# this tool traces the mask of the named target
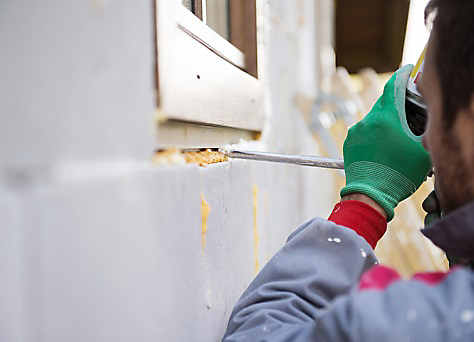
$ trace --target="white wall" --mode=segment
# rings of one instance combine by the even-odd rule
[[[255,275],[256,255],[260,268],[281,247],[290,231],[312,216],[329,214],[334,200],[332,172],[294,166],[241,161],[222,163],[203,168],[193,165],[159,167],[149,164],[153,149],[152,121],[154,111],[152,2],[143,0],[44,1],[27,3],[11,0],[0,2],[0,233],[0,341],[216,341],[221,338],[232,306]],[[268,119],[264,136],[271,149],[276,151],[318,154],[318,149],[300,116],[294,100],[304,83],[310,97],[318,91],[316,59],[302,56],[310,50],[317,57],[317,49],[310,46],[317,14],[312,0],[282,1],[271,0],[264,5],[263,66]],[[201,194],[210,206],[205,249],[202,245]],[[302,79],[305,70],[315,71],[314,79],[307,75]]]
[[[103,0],[75,1],[47,0],[30,2],[26,1],[2,0],[0,4],[0,81],[2,91],[0,105],[0,160],[1,166],[42,166],[65,160],[96,160],[130,158],[148,158],[153,141],[150,111],[154,106],[153,81],[153,67],[152,2],[143,0],[133,2],[124,0],[114,1]]]

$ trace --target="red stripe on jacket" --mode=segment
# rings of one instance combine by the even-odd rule
[[[378,265],[373,267],[363,274],[359,283],[358,290],[383,290],[393,283],[402,280],[397,271],[385,266]],[[420,281],[429,285],[435,286],[444,280],[449,273],[457,269],[456,267],[447,272],[441,272],[419,273],[415,274],[412,278],[414,280]]]
[[[369,205],[359,201],[348,200],[340,202],[335,206],[328,220],[340,225],[347,227],[353,230],[362,237],[374,248],[387,229],[387,223],[385,218],[376,210]],[[359,283],[359,290],[383,290],[394,282],[402,280],[397,271],[386,266],[376,265],[363,274]],[[435,285],[441,282],[454,268],[447,272],[441,272],[423,273],[415,274],[412,279],[421,281],[431,285]]]
[[[361,236],[374,248],[387,229],[387,221],[379,212],[369,205],[360,201],[348,200],[337,203],[328,219],[328,220],[340,225],[353,229],[357,234]]]

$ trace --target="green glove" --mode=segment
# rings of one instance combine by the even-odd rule
[[[406,87],[409,75],[413,68],[413,65],[407,65],[398,70],[390,79],[385,86],[383,93],[370,112],[358,123],[350,128],[344,144],[344,162],[346,177],[346,185],[340,192],[341,197],[353,193],[361,193],[367,195],[379,204],[386,212],[388,221],[394,218],[394,209],[400,202],[414,193],[426,178],[431,166],[431,161],[428,153],[422,146],[420,140],[410,130],[406,121],[405,104]]]

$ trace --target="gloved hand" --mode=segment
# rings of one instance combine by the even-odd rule
[[[340,192],[341,197],[353,193],[361,193],[370,197],[382,207],[387,214],[387,222],[394,217],[394,209],[400,202],[414,193],[426,178],[431,166],[430,156],[413,133],[409,129],[406,121],[405,104],[405,97],[407,81],[413,66],[407,65],[398,70],[390,79],[385,86],[383,93],[370,112],[359,122],[350,128],[344,144],[344,163],[346,178],[346,185]]]

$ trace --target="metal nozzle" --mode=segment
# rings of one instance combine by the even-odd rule
[[[240,150],[234,149],[222,148],[218,150],[229,157],[233,158],[263,161],[285,163],[297,165],[318,167],[334,169],[344,169],[344,162],[342,159],[328,158],[316,156],[312,156],[292,155],[271,153],[267,152],[249,151]]]

